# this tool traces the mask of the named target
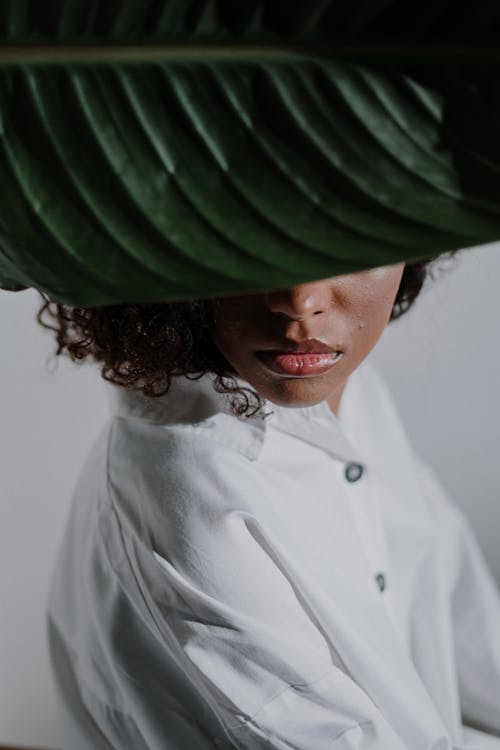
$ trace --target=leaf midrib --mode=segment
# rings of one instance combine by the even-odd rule
[[[131,43],[76,40],[72,41],[44,43],[33,42],[13,43],[5,41],[0,41],[0,65],[47,65],[177,62],[211,62],[252,61],[287,62],[331,59],[373,62],[382,61],[444,62],[491,63],[500,62],[500,48],[471,45],[430,45],[354,44],[326,43],[320,41],[271,43],[213,42],[195,43],[191,41],[168,43],[135,42]]]

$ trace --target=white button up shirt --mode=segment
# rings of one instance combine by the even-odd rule
[[[365,362],[349,379],[336,417],[325,402],[306,408],[285,408],[266,403],[267,418],[232,416],[226,396],[213,391],[210,374],[197,381],[177,378],[169,394],[155,400],[105,383],[113,408],[81,471],[52,583],[48,628],[53,669],[60,700],[66,750],[272,750],[500,750],[500,597],[468,522],[411,449],[385,385],[371,365]]]

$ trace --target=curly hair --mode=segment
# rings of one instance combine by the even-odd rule
[[[211,335],[214,311],[214,300],[202,299],[152,304],[122,304],[89,308],[73,307],[65,304],[52,302],[41,295],[44,301],[36,319],[42,326],[55,332],[57,343],[56,355],[66,354],[76,363],[88,358],[102,363],[101,376],[106,380],[124,388],[141,391],[144,395],[152,398],[162,396],[169,390],[172,377],[182,375],[196,379],[208,372],[215,374],[214,389],[220,393],[232,394],[231,408],[238,416],[251,416],[262,409],[263,399],[251,389],[243,388],[236,382],[237,373],[214,344]],[[400,317],[410,309],[419,294],[427,275],[428,267],[433,257],[406,264],[390,318],[391,321]],[[55,325],[42,321],[44,313],[48,314]]]

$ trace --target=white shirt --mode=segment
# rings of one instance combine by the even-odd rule
[[[337,418],[325,402],[309,408],[285,408],[266,403],[267,417],[237,418],[230,413],[227,397],[213,391],[210,374],[197,381],[177,378],[170,393],[154,400],[106,383],[113,409],[81,472],[53,580],[49,610],[49,638],[54,674],[59,693],[66,750],[206,750],[210,748],[248,750],[500,750],[500,595],[466,518],[443,492],[432,474],[413,454],[384,382],[366,361],[348,380]]]

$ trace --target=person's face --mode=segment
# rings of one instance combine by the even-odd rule
[[[348,378],[374,347],[388,322],[404,269],[404,263],[298,285],[285,290],[223,298],[217,301],[212,335],[215,344],[240,377],[245,380],[264,398],[276,404],[291,407],[309,406],[327,400],[333,412],[337,413],[341,396]]]

